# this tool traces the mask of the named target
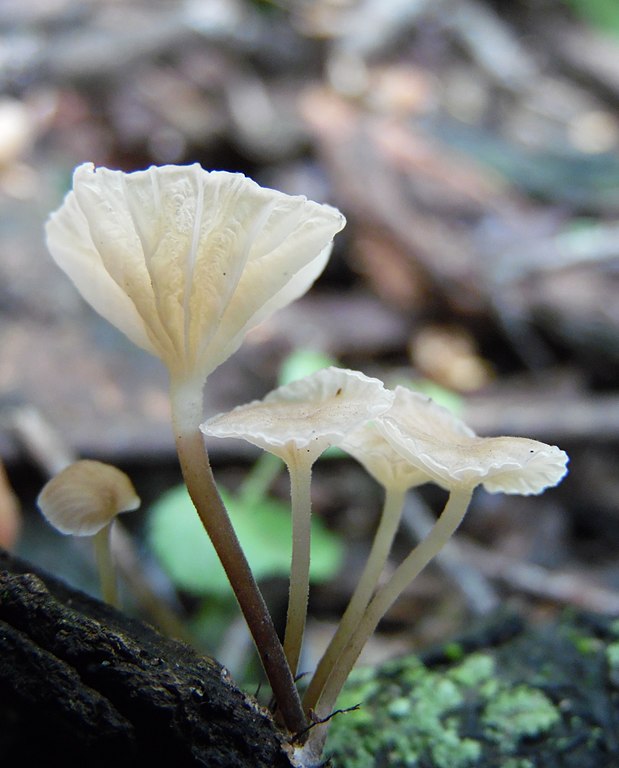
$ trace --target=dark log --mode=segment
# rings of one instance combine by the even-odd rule
[[[291,768],[284,736],[276,727],[268,712],[233,685],[226,670],[213,660],[199,655],[185,644],[163,637],[146,624],[138,622],[42,573],[0,551],[0,751],[3,765],[50,765],[60,761],[65,766],[130,766],[141,765],[208,766],[212,768]]]

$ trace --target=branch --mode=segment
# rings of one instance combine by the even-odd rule
[[[147,625],[131,619],[0,551],[0,723],[0,751],[6,764],[47,764],[50,754],[58,755],[65,765],[113,766],[160,765],[169,760],[175,767],[204,765],[210,768],[291,768],[283,736],[276,728],[268,712],[234,686],[224,668],[181,643],[163,637]]]

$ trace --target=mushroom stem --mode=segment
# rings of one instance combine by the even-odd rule
[[[216,486],[203,438],[198,426],[201,420],[202,402],[202,381],[171,381],[172,417],[178,455],[185,483],[203,525],[211,540],[224,568],[252,635],[284,723],[291,732],[297,733],[306,729],[306,722],[292,674],[263,597],[256,583]]]
[[[113,521],[106,525],[93,536],[93,540],[98,571],[99,575],[101,595],[105,602],[117,608],[119,607],[116,576],[114,562],[111,547],[111,535],[112,527]]]
[[[275,479],[282,470],[282,461],[278,456],[264,451],[252,466],[249,472],[242,482],[237,491],[238,499],[248,506],[263,499],[267,494],[270,487]]]
[[[310,553],[311,543],[311,472],[313,460],[305,461],[302,453],[295,451],[293,456],[287,461],[291,486],[292,530],[292,551],[289,596],[284,644],[284,649],[292,674],[296,675],[301,650],[306,620],[309,590]]]
[[[303,698],[304,710],[308,712],[315,708],[322,691],[343,650],[348,644],[375,590],[389,553],[400,519],[404,501],[405,491],[399,488],[387,488],[384,504],[380,520],[366,565],[336,632],[321,659]]]
[[[445,508],[429,533],[415,548],[400,565],[386,584],[380,588],[367,607],[352,636],[348,645],[341,654],[318,702],[316,713],[319,719],[325,717],[332,712],[339,694],[365,644],[382,618],[400,594],[441,549],[457,529],[465,514],[472,496],[472,489],[459,489],[451,491]],[[308,740],[308,745],[312,740],[321,748],[326,738],[327,726],[315,727]]]

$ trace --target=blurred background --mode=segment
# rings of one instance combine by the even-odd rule
[[[123,2],[112,0],[3,0],[0,7],[0,452],[0,544],[94,594],[98,593],[89,545],[52,532],[36,511],[35,498],[46,478],[74,455],[111,461],[129,472],[144,502],[116,540],[127,610],[217,655],[241,675],[251,649],[229,595],[202,548],[187,551],[193,517],[185,515],[169,419],[166,376],[160,363],[134,347],[88,308],[45,251],[43,222],[69,189],[73,167],[85,161],[129,171],[155,164],[200,162],[205,168],[241,171],[267,186],[335,205],[349,218],[327,269],[308,295],[255,330],[239,352],[210,377],[205,396],[206,416],[263,395],[277,384],[333,361],[385,380],[419,387],[456,412],[481,435],[515,434],[559,445],[571,455],[570,474],[558,488],[531,499],[478,493],[455,544],[414,583],[389,614],[364,657],[370,661],[443,641],[471,620],[508,603],[536,622],[567,606],[619,615],[619,290],[619,6],[612,0],[329,0],[277,2],[238,0]],[[305,666],[314,664],[345,606],[370,546],[382,500],[382,490],[352,461],[336,454],[316,465],[313,492],[318,529]],[[234,440],[209,443],[218,480],[228,491],[277,622],[283,621],[287,584],[272,539],[286,529],[288,482],[284,471]],[[430,486],[410,497],[390,568],[414,545],[445,500]]]

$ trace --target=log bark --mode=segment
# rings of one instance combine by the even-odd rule
[[[279,731],[267,711],[233,685],[226,670],[213,660],[202,656],[180,642],[163,637],[146,624],[133,620],[0,550],[0,750],[3,765],[45,765],[60,759],[65,766],[128,766],[143,765],[206,766],[216,768],[291,768],[284,734]]]

